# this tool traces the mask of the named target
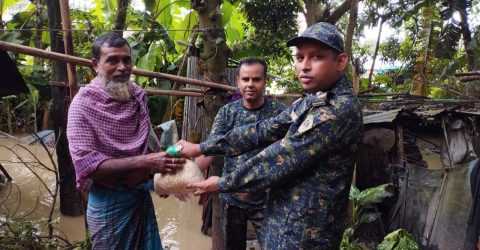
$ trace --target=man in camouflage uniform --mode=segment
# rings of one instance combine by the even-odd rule
[[[305,91],[305,95],[276,117],[254,124],[235,128],[224,135],[205,142],[199,145],[181,141],[180,146],[184,155],[191,156],[200,154],[233,156],[253,148],[268,146],[264,150],[239,166],[230,175],[220,177],[212,177],[202,182],[190,185],[199,192],[254,192],[270,188],[270,194],[265,213],[263,249],[338,249],[345,224],[349,192],[354,165],[354,154],[357,143],[361,137],[362,125],[361,107],[344,72],[349,58],[344,52],[342,36],[333,25],[326,23],[318,23],[308,28],[303,34],[287,42],[288,46],[296,46],[295,65],[297,76]]]
[[[212,140],[221,137],[230,130],[248,124],[255,123],[280,114],[285,108],[284,104],[265,98],[264,94],[266,85],[267,75],[267,65],[264,60],[255,58],[247,58],[240,61],[236,75],[236,81],[242,98],[223,106],[216,115],[209,137]],[[259,240],[263,238],[261,235],[261,225],[263,221],[263,209],[265,208],[266,190],[253,193],[241,192],[243,193],[220,193],[220,199],[223,207],[222,220],[222,224],[225,237],[225,249],[232,250],[246,250],[247,221],[250,221],[254,227]],[[260,152],[261,148],[257,148],[237,156],[227,156],[224,160],[224,166],[222,172],[222,176],[226,176],[235,171],[237,167]],[[208,168],[213,160],[213,157],[199,157],[195,160],[202,169]]]

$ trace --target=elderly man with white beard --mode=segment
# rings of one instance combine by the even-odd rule
[[[147,147],[151,124],[148,112],[145,91],[130,81],[132,69],[131,49],[127,41],[116,33],[108,33],[97,38],[92,47],[93,65],[97,75],[89,84],[79,90],[71,104],[68,115],[67,137],[69,142],[69,147],[76,173],[77,188],[88,193],[87,223],[93,249],[162,249],[152,201],[149,191],[153,189],[152,174],[159,172],[164,173],[171,172],[182,167],[186,160],[167,157],[166,152],[150,153]]]

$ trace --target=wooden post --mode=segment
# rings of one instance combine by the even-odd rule
[[[60,6],[61,15],[62,23],[62,28],[64,32],[64,42],[65,54],[70,55],[74,55],[73,46],[73,42],[71,28],[71,23],[69,9],[69,5],[68,0],[59,0]],[[72,100],[77,91],[76,74],[76,70],[75,65],[71,63],[67,63],[67,74],[70,97]]]
[[[6,107],[7,117],[7,122],[8,132],[9,134],[13,134],[12,118],[11,111],[11,105],[10,100],[6,99],[3,100],[5,100],[4,102]]]
[[[397,144],[396,143],[397,149],[397,162],[398,162],[400,166],[405,166],[404,164],[406,163],[404,147],[404,137],[403,128],[399,121],[395,121],[396,125],[395,126],[396,130]]]
[[[74,216],[80,215],[84,212],[80,194],[76,188],[75,181],[75,173],[72,161],[70,156],[66,134],[68,99],[69,94],[63,86],[51,86],[53,105],[51,111],[55,136],[57,142],[56,147],[56,151],[58,166],[58,172],[60,192],[60,212],[65,215]],[[64,43],[62,37],[62,32],[57,32],[62,28],[61,23],[61,17],[60,4],[59,0],[46,1],[48,14],[48,21],[50,32],[51,49],[56,55],[67,56],[63,54],[65,52]],[[67,82],[67,71],[65,63],[61,60],[57,60],[52,63],[53,74],[52,75],[52,81],[59,82]],[[46,51],[41,49],[37,49],[26,47],[27,50],[34,50],[41,53]]]
[[[205,140],[208,136],[212,122],[208,119],[213,119],[216,115],[216,110],[212,110],[208,109],[203,106],[204,98],[192,97],[186,97],[184,107],[184,118],[182,128],[182,139],[198,143]],[[212,248],[216,250],[223,249],[224,245],[224,236],[221,229],[221,216],[223,210],[219,202],[218,195],[214,194],[210,196],[212,201]],[[198,62],[199,58],[194,56],[188,57],[187,66],[187,77],[202,79],[202,75],[199,71]],[[209,171],[209,175],[221,175],[221,171],[223,166],[223,157],[217,157]],[[235,76],[235,72],[231,69],[227,69],[223,75],[226,77],[226,82],[234,82]],[[191,89],[192,86],[187,86],[187,90],[194,92],[204,92],[199,89]]]
[[[14,133],[14,124],[12,120],[13,119],[12,114],[12,101],[18,97],[14,95],[9,95],[11,96],[6,96],[2,98],[4,102],[2,103],[4,103],[7,114],[7,125],[9,135]]]
[[[203,42],[203,46],[199,56],[203,71],[201,73],[204,79],[222,83],[226,82],[225,73],[228,56],[231,52],[226,43],[226,37],[222,22],[222,15],[219,10],[222,3],[222,0],[191,0],[191,5],[198,15],[198,25],[200,30],[206,30],[198,35]],[[212,227],[212,249],[217,250],[224,250],[224,243],[223,231],[221,228],[220,217],[222,212],[218,197],[218,195],[213,195],[212,210],[213,210]],[[206,115],[202,117],[205,127],[210,129],[218,109],[224,104],[224,98],[220,95],[203,97],[202,104]],[[217,176],[221,175],[221,168],[223,164],[216,159],[210,169],[212,174]]]

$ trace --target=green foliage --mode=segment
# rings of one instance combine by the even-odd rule
[[[378,245],[377,250],[418,250],[420,249],[418,245],[411,234],[406,231],[407,230],[401,229],[395,230],[397,231],[392,232],[386,236],[385,237],[383,241]]]
[[[286,46],[286,41],[298,32],[296,20],[297,16],[301,9],[299,2],[295,1],[267,0],[269,1],[245,1],[242,5],[248,19],[254,28],[248,38],[246,47],[257,47],[258,56],[274,55],[277,57],[286,56],[290,56],[290,51]]]
[[[353,185],[352,186],[350,192],[349,198],[353,203],[353,217],[352,219],[354,228],[361,224],[365,223],[369,223],[374,221],[379,218],[379,214],[370,212],[365,209],[377,204],[381,202],[386,198],[393,196],[393,186],[390,184],[385,184],[375,187],[369,188],[365,190],[361,191]]]
[[[360,208],[367,206],[376,204],[382,202],[385,198],[393,196],[393,186],[390,184],[385,184],[375,187],[369,188],[365,190],[361,191],[353,185],[351,188],[349,198],[354,204]]]
[[[266,57],[267,61],[269,61],[269,72],[271,75],[281,77],[279,78],[273,78],[270,80],[274,80],[277,86],[286,90],[287,93],[300,93],[304,91],[301,85],[297,80],[295,71],[290,59],[285,57],[278,58],[270,57]]]
[[[225,29],[227,41],[227,45],[231,47],[238,43],[241,43],[245,37],[245,30],[248,30],[249,28],[248,22],[238,3],[236,4],[231,4],[225,0],[222,5],[223,21]]]
[[[379,212],[371,212],[371,207],[381,202],[386,198],[393,196],[393,186],[390,184],[386,184],[375,187],[369,188],[365,190],[361,191],[352,184],[349,197],[353,204],[352,225],[344,231],[340,248],[342,250],[366,250],[371,248],[358,242],[355,238],[355,230],[362,224],[370,223],[380,219],[381,215]],[[405,229],[399,229],[385,236],[383,241],[377,246],[377,250],[419,250],[419,246],[411,235]]]
[[[303,90],[296,80],[290,48],[286,47],[286,41],[296,35],[298,31],[297,26],[297,16],[301,9],[299,1],[291,1],[270,0],[266,1],[234,1],[234,11],[229,22],[226,26],[227,43],[233,51],[232,58],[236,60],[247,57],[264,57],[269,66],[269,73],[280,77],[275,79],[276,86],[284,89],[288,92],[300,92]]]
[[[30,3],[24,10],[17,13],[13,15],[12,19],[6,23],[6,29],[30,29],[34,28],[35,23],[33,18],[35,10]],[[33,42],[33,32],[28,30],[27,31],[17,32],[12,32],[0,33],[0,39],[12,42],[16,42],[25,45],[30,46]]]
[[[381,215],[376,209],[370,209],[375,207],[375,205],[381,202],[386,198],[393,196],[393,188],[392,184],[385,184],[379,186],[366,189],[361,191],[353,185],[351,187],[349,197],[353,204],[352,219],[351,226],[345,230],[343,235],[340,250],[356,250],[367,249],[362,245],[354,238],[356,228],[357,229],[361,225],[371,223],[380,219]]]
[[[344,232],[341,243],[340,248],[342,250],[364,250],[361,245],[357,243],[358,242],[352,240],[353,238],[354,231],[353,228],[347,228]]]
[[[156,67],[160,67],[164,66],[165,61],[161,60],[163,59],[162,54],[162,50],[163,44],[160,42],[156,43],[151,43],[148,48],[147,52],[142,56],[138,57],[137,64],[138,67],[144,69],[152,71],[154,71]],[[148,84],[149,79],[145,77],[137,77],[137,83],[138,83],[144,86]]]
[[[198,15],[195,11],[191,10],[189,10],[186,15],[179,18],[174,19],[172,25],[172,26],[174,30],[169,33],[170,37],[174,39],[177,43],[177,45],[179,41],[183,42],[184,44],[188,44],[190,36],[191,36],[193,32],[192,31],[198,24]],[[182,45],[177,47],[177,49],[183,48]]]
[[[160,124],[164,121],[163,117],[164,118],[168,109],[167,109],[169,102],[168,98],[163,96],[153,96],[148,99],[148,105],[152,124],[156,125]]]
[[[113,24],[113,20],[115,19],[115,12],[117,8],[117,1],[115,0],[95,0],[94,3],[94,12],[93,10],[94,15],[98,18],[100,22],[105,23]],[[110,28],[112,27],[111,25]]]
[[[467,63],[465,59],[465,51],[460,44],[463,34],[461,20],[454,19],[454,13],[466,12],[471,17],[479,2],[469,0],[453,1],[443,0],[439,1],[423,0],[388,1],[384,0],[367,0],[363,12],[360,16],[359,27],[376,25],[381,18],[397,31],[406,33],[403,39],[396,34],[381,43],[380,50],[381,60],[389,64],[402,65],[395,75],[380,76],[381,91],[409,90],[412,82],[411,77],[413,73],[417,55],[426,51],[427,46],[430,54],[427,62],[426,73],[429,97],[450,97],[451,93],[441,92],[432,88],[443,86],[452,82],[446,80],[456,71],[467,69]],[[432,29],[429,36],[424,36],[429,32],[421,25],[425,17],[422,17],[423,9],[427,6],[433,10],[433,15],[428,17],[432,24]],[[479,49],[474,35],[474,40],[470,45],[475,52],[474,58],[478,58]],[[395,84],[397,75],[406,80],[404,85]],[[470,27],[470,30],[478,30],[478,28]],[[391,80],[384,79],[390,76]]]
[[[171,26],[173,17],[172,16],[172,1],[170,0],[167,0],[163,1],[157,1],[156,8],[154,12],[152,12],[152,14],[159,23],[165,27],[169,28]]]
[[[35,109],[39,102],[39,93],[38,89],[33,86],[34,85],[28,84],[27,86],[29,90],[29,98],[28,98],[30,103],[34,108]]]
[[[9,9],[11,7],[17,3],[19,2],[16,0],[3,0],[1,1],[0,2],[0,13],[2,16],[6,14],[6,13]]]

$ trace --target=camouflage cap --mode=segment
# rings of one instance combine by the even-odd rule
[[[291,39],[287,42],[287,46],[296,46],[305,41],[311,40],[320,42],[340,52],[344,52],[344,44],[342,36],[335,26],[329,23],[325,22],[319,22],[309,27],[299,36]]]

